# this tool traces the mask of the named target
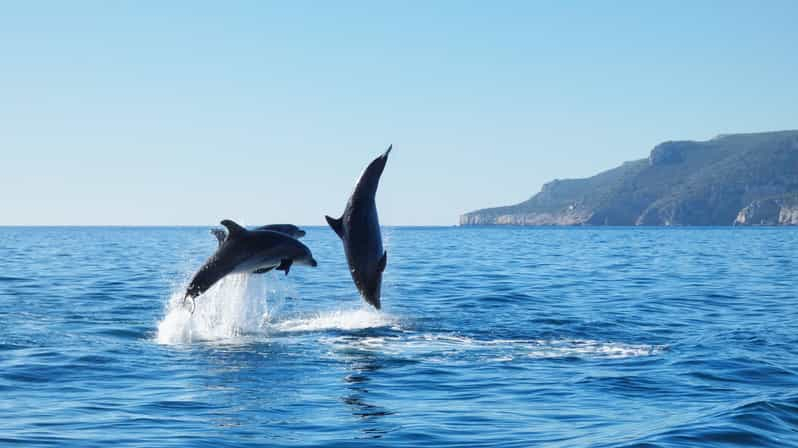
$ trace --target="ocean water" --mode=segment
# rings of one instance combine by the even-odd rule
[[[385,228],[384,235],[389,256],[383,291],[384,310],[376,313],[361,302],[349,277],[340,242],[329,228],[315,227],[304,238],[320,265],[315,269],[296,265],[287,278],[280,273],[228,277],[198,299],[193,316],[180,306],[179,298],[189,278],[217,245],[207,228],[0,228],[0,445],[79,447],[106,446],[166,447],[173,446],[318,446],[555,447],[798,446],[798,228]]]

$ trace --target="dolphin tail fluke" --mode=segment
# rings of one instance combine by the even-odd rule
[[[390,153],[392,149],[392,145],[393,144],[389,145],[388,149],[384,152],[382,156],[383,158],[387,158]]]
[[[324,216],[328,224],[335,232],[339,237],[343,238],[344,236],[343,223],[341,218],[336,219],[329,216]]]

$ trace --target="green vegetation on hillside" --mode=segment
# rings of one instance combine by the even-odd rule
[[[732,225],[741,210],[755,201],[798,192],[798,130],[763,133],[724,135],[705,142],[671,141],[656,145],[648,158],[625,163],[618,167],[585,179],[556,180],[546,184],[538,194],[517,205],[480,210],[461,216],[461,224],[576,225]]]

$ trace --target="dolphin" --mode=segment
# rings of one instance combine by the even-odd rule
[[[325,216],[328,224],[342,240],[352,278],[363,299],[378,310],[382,307],[380,303],[382,275],[387,263],[387,253],[383,248],[375,197],[380,178],[392,148],[392,144],[383,154],[372,161],[362,173],[341,217],[337,219]]]
[[[263,226],[254,229],[255,231],[266,230],[274,231],[288,235],[294,238],[300,238],[305,236],[306,232],[295,225],[289,224],[271,224]],[[210,231],[217,239],[220,247],[222,245],[227,236],[226,232],[221,229],[215,228]]]
[[[292,237],[297,238],[301,238],[305,236],[306,232],[295,225],[291,224],[271,224],[255,228],[256,231],[261,230],[268,230],[286,234]]]
[[[188,298],[193,299],[206,291],[213,285],[228,274],[245,272],[262,273],[275,269],[284,271],[287,275],[293,263],[315,267],[317,263],[309,249],[296,239],[283,233],[267,230],[258,230],[250,231],[230,220],[224,220],[220,222],[227,230],[227,236],[215,253],[211,256],[193,277],[184,296],[184,301]]]

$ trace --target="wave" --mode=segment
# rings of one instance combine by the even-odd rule
[[[798,396],[791,394],[784,396],[780,396],[756,398],[714,408],[681,417],[683,421],[634,440],[627,445],[612,444],[611,446],[687,446],[730,445],[766,447],[775,447],[796,446],[794,437],[798,427]]]

